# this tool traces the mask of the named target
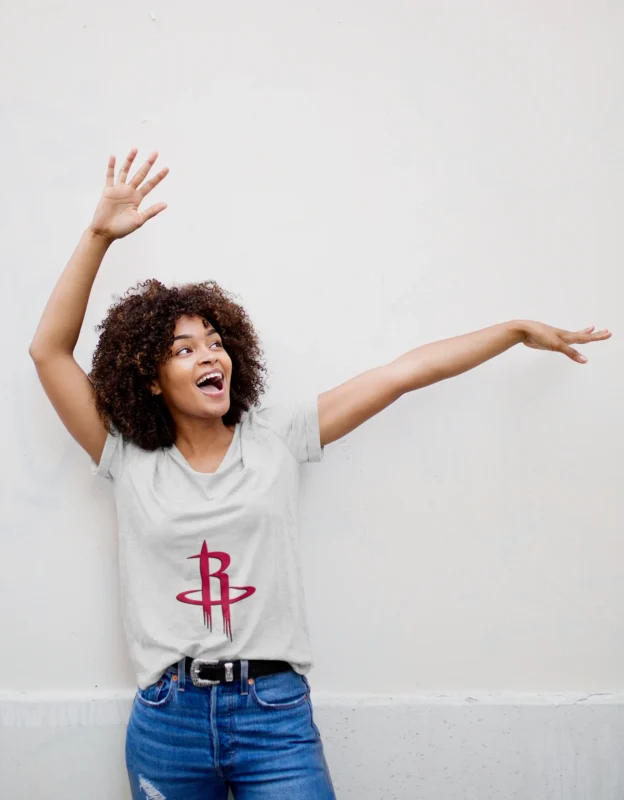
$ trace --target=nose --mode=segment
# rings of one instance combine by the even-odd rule
[[[198,352],[198,363],[201,364],[207,363],[211,364],[216,361],[216,352],[208,347],[202,347]]]
[[[198,364],[212,364],[216,361],[215,354],[211,350],[207,350],[206,352],[201,355],[198,360]]]

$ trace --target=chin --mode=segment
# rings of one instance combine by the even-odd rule
[[[190,403],[188,397],[172,405],[177,413],[187,417],[192,417],[204,419],[208,419],[221,418],[226,415],[231,405],[229,392],[220,397],[212,399],[208,397],[203,398],[199,398],[199,403],[195,397]]]
[[[229,397],[214,401],[202,409],[200,416],[209,418],[218,417],[220,418],[226,415],[230,408],[230,400]]]

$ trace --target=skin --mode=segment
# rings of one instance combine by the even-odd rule
[[[157,379],[151,387],[154,394],[162,396],[176,426],[176,446],[196,471],[214,472],[225,454],[233,437],[234,428],[225,426],[222,419],[229,409],[232,362],[223,345],[221,337],[207,321],[198,316],[184,316],[178,318],[174,331],[174,340],[171,350],[171,357],[159,367]],[[197,386],[197,380],[207,372],[220,371],[223,375],[223,385],[219,394],[204,393]]]
[[[92,385],[73,357],[94,279],[111,244],[135,231],[166,208],[166,203],[157,203],[140,212],[142,200],[169,174],[166,167],[147,181],[158,154],[152,153],[131,179],[127,179],[138,151],[132,149],[115,179],[115,156],[109,158],[104,190],[90,226],[83,234],[47,304],[29,350],[46,393],[69,432],[98,463],[107,436],[107,425],[96,412]],[[371,369],[318,396],[318,404],[321,445],[338,440],[405,394],[466,372],[520,343],[535,349],[561,353],[580,365],[588,360],[572,346],[610,339],[609,330],[594,331],[594,325],[575,332],[528,320],[513,320],[457,337],[427,344],[409,351],[388,364]],[[176,424],[176,446],[197,471],[215,472],[233,437],[233,429],[224,426],[222,418],[229,406],[232,364],[217,336],[206,329],[207,320],[184,316],[176,322],[175,335],[189,337],[175,341],[172,356],[160,368],[151,391],[162,395]],[[219,397],[203,396],[195,383],[205,369],[221,368],[225,377],[225,390]]]

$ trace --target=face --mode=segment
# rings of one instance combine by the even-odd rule
[[[202,418],[223,417],[230,407],[230,390],[232,363],[223,346],[221,338],[211,324],[196,316],[181,316],[176,323],[170,357],[159,367],[157,379],[152,386],[153,393],[162,395],[165,403],[174,417],[178,414]]]

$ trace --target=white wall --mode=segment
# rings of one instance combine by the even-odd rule
[[[66,732],[96,725],[94,767],[112,762],[107,798],[123,783],[121,752],[125,705],[108,727],[66,714],[65,734],[55,738],[54,762],[66,777],[61,789],[44,781],[48,730],[64,709],[126,695],[133,685],[120,618],[114,512],[110,488],[91,477],[87,458],[62,428],[39,386],[26,350],[44,304],[97,201],[109,152],[158,149],[171,174],[153,197],[168,201],[168,211],[112,250],[97,281],[77,355],[88,369],[97,324],[115,294],[147,276],[171,282],[214,278],[241,295],[261,334],[271,364],[271,395],[314,393],[421,344],[520,316],[574,329],[592,324],[614,330],[613,340],[584,348],[588,365],[520,347],[464,376],[414,394],[327,450],[325,462],[306,469],[302,513],[306,588],[316,661],[312,680],[341,797],[503,798],[612,800],[623,795],[624,778],[612,763],[624,744],[622,611],[624,396],[622,361],[623,62],[624,8],[610,0],[389,1],[142,2],[24,2],[4,8],[0,47],[8,68],[0,73],[3,155],[0,227],[5,388],[0,397],[5,422],[2,478],[0,719],[5,743],[0,770],[0,796],[78,798],[78,777],[70,768],[82,739]],[[398,717],[417,707],[446,720],[443,695],[463,698],[462,733],[454,743],[437,735],[435,725],[400,728]],[[572,704],[565,748],[547,733],[561,694]],[[470,779],[441,780],[437,764],[461,771],[462,735],[475,746]],[[508,720],[511,738],[545,743],[539,758],[520,745],[514,761],[499,726]],[[610,692],[591,715],[575,699]],[[493,692],[499,698],[487,716],[480,707]],[[15,734],[29,719],[35,721],[26,737]],[[566,767],[575,780],[555,779]],[[399,761],[384,775],[391,752]]]

